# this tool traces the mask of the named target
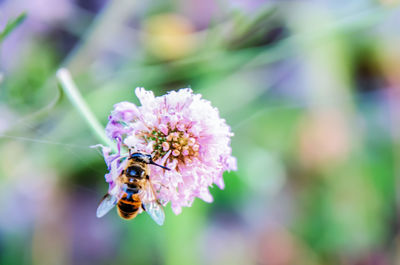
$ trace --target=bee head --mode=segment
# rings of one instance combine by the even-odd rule
[[[150,154],[140,153],[142,152],[137,152],[130,155],[130,159],[134,159],[132,160],[143,163],[155,165],[167,170],[171,170],[170,169],[164,166],[160,165],[156,163],[152,160],[152,156]]]
[[[152,155],[143,153],[137,152],[130,155],[130,159],[131,159],[138,162],[149,164],[151,164],[152,160]]]

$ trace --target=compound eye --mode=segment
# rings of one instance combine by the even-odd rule
[[[139,153],[134,153],[132,154],[131,154],[130,158],[135,159],[137,159],[139,157]]]

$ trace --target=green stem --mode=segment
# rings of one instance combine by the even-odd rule
[[[69,71],[65,68],[62,68],[57,71],[56,75],[59,83],[61,87],[71,102],[77,109],[81,115],[85,120],[88,124],[97,138],[105,145],[111,147],[114,152],[118,151],[117,150],[115,143],[110,140],[106,135],[103,127],[90,109],[87,104],[84,100],[77,87],[72,79]]]
[[[2,31],[0,31],[0,43],[16,28],[25,20],[27,15],[25,14],[27,13],[23,12],[16,18],[8,21],[6,25]]]

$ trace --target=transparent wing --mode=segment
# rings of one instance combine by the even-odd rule
[[[97,218],[101,218],[102,217],[106,214],[117,204],[118,200],[118,198],[109,194],[106,194],[103,198],[98,207],[97,210],[96,214]]]
[[[165,219],[165,215],[162,206],[156,201],[152,201],[154,202],[149,202],[143,203],[145,210],[158,225],[163,225]]]
[[[165,214],[163,208],[159,202],[158,202],[154,191],[152,186],[150,182],[148,181],[145,186],[140,195],[141,195],[141,199],[144,207],[144,209],[157,224],[161,226],[164,222],[165,218]]]

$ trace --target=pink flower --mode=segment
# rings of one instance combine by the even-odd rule
[[[128,102],[123,102],[116,104],[109,118],[109,122],[106,128],[106,132],[109,137],[116,140],[119,147],[126,147],[133,152],[140,151],[152,154],[154,161],[171,169],[167,171],[158,167],[150,166],[151,172],[150,176],[160,202],[165,205],[169,202],[175,214],[179,214],[182,207],[190,207],[196,197],[211,203],[213,199],[208,188],[215,183],[219,188],[224,189],[223,172],[227,170],[236,170],[236,159],[231,154],[230,139],[233,135],[224,119],[220,119],[218,110],[211,106],[210,102],[201,98],[200,94],[193,94],[191,89],[181,89],[177,92],[173,91],[163,96],[155,97],[153,93],[142,88],[137,88],[135,92],[141,103],[140,107]],[[106,176],[106,181],[110,184],[109,192],[115,192],[115,181],[121,173],[125,165],[127,153],[122,154],[119,150],[118,154],[110,155],[109,149],[104,148],[103,153],[110,172]]]

